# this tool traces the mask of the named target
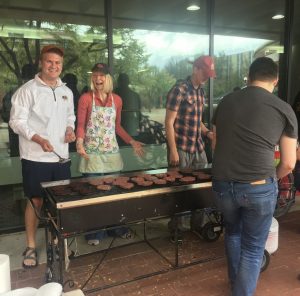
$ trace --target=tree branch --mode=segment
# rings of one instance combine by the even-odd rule
[[[4,57],[4,61],[6,60],[7,62],[5,62],[9,68],[16,76],[20,84],[21,80],[22,82],[20,71],[20,66],[19,66],[17,58],[15,52],[11,49],[10,49],[5,41],[1,36],[0,38],[0,42],[10,56],[12,61],[12,65],[8,63],[7,59],[2,55],[2,60]]]
[[[2,53],[0,50],[0,57],[1,57],[3,61],[12,72],[14,72],[14,71],[13,67],[9,64],[6,58]]]
[[[40,52],[40,41],[41,40],[37,39],[35,41],[35,68],[37,69],[39,64]],[[36,25],[37,28],[41,28],[41,21],[38,21]]]
[[[28,61],[30,64],[33,64],[33,62],[31,54],[29,48],[29,43],[27,38],[24,38],[23,41],[24,47]]]

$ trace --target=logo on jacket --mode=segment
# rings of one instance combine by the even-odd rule
[[[64,95],[64,96],[61,97],[65,100],[69,99],[68,98],[68,97]]]

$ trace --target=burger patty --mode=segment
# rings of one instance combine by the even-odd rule
[[[107,191],[111,190],[112,186],[110,185],[105,184],[101,184],[97,186],[97,188],[98,190]]]
[[[112,184],[115,178],[111,177],[107,177],[102,179],[103,180],[105,184]]]
[[[176,178],[172,176],[167,176],[163,179],[166,180],[168,182],[175,182]]]
[[[152,183],[159,185],[164,185],[168,182],[164,179],[157,179],[152,181],[154,182]]]
[[[196,179],[196,177],[192,176],[184,176],[186,177],[181,177],[183,178],[179,179],[180,182],[187,183],[191,183],[195,181]]]
[[[121,177],[117,177],[115,180],[115,181],[120,182],[127,182],[131,179],[129,177],[125,176],[119,176]]]
[[[89,180],[89,181],[88,183],[95,186],[104,184],[104,182],[103,178],[97,178],[93,179]]]
[[[138,185],[146,187],[148,187],[152,185],[153,185],[153,181],[148,181],[144,180],[146,181],[140,182],[139,181]]]
[[[131,180],[132,181],[138,184],[140,182],[146,181],[145,180],[145,179],[141,177],[135,176],[137,177],[132,177]]]
[[[165,173],[161,173],[159,174],[155,174],[156,177],[160,178],[164,178],[168,175]]]
[[[120,188],[129,190],[133,188],[134,186],[134,184],[130,182],[124,182],[122,183],[121,183],[118,185]]]

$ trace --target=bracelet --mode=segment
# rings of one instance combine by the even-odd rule
[[[83,146],[83,139],[79,138],[77,138],[76,143],[76,147],[81,146],[79,147]]]

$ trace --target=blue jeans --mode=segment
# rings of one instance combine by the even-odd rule
[[[228,264],[228,273],[232,291],[232,296],[252,296],[255,291],[260,271],[264,250],[277,200],[278,189],[277,180],[269,177],[266,184],[258,185],[254,185],[246,183],[228,182],[213,180],[213,188],[216,205],[222,213],[224,218],[225,234],[225,248]]]

